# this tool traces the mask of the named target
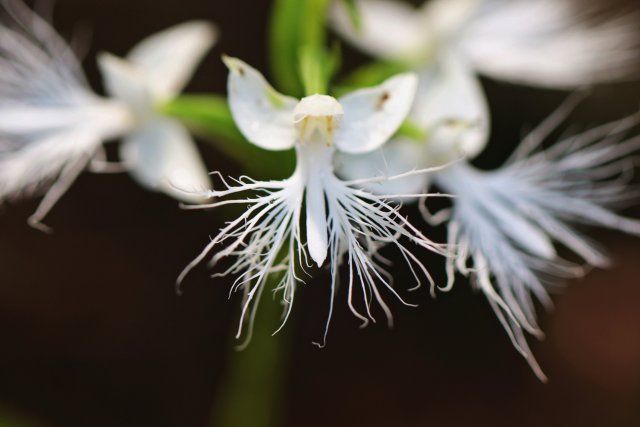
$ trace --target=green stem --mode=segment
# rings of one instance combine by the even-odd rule
[[[234,350],[230,358],[230,365],[226,379],[218,391],[219,398],[213,409],[212,426],[221,427],[271,427],[281,425],[283,416],[282,410],[283,380],[289,344],[289,338],[285,330],[273,336],[271,336],[281,320],[282,308],[277,299],[271,298],[269,293],[265,291],[255,321],[252,341],[247,348],[241,351]],[[278,275],[272,275],[267,280],[266,291],[279,279]]]
[[[299,74],[300,54],[300,49],[308,47],[315,49],[324,48],[326,41],[326,17],[329,0],[274,0],[271,17],[269,39],[270,55],[272,72],[277,88],[288,95],[300,97],[304,94],[303,80]]]

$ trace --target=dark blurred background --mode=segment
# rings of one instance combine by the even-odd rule
[[[225,220],[224,212],[183,212],[173,200],[141,190],[127,175],[95,175],[84,173],[45,221],[56,231],[49,236],[27,227],[26,219],[38,204],[30,200],[3,208],[0,226],[0,412],[30,419],[33,426],[96,427],[161,426],[199,427],[208,426],[213,404],[225,395],[225,380],[239,308],[238,299],[227,300],[228,280],[211,280],[203,267],[189,276],[181,298],[174,292],[174,278]],[[596,232],[596,236],[610,249],[616,264],[610,271],[595,271],[582,281],[572,281],[562,294],[556,296],[554,313],[539,312],[547,340],[531,344],[551,382],[542,385],[514,349],[484,299],[461,281],[455,290],[432,301],[424,290],[410,296],[419,309],[395,306],[396,328],[390,331],[380,323],[362,331],[340,299],[326,349],[320,350],[310,344],[321,335],[327,307],[326,274],[301,289],[286,333],[291,342],[284,377],[283,426],[568,426],[640,426],[640,240],[609,232]],[[91,34],[91,46],[122,55],[143,37],[187,19],[209,19],[220,26],[222,38],[189,87],[191,92],[224,92],[226,72],[219,58],[222,53],[233,54],[266,71],[266,25],[270,1],[260,0],[56,0],[55,25],[64,35],[86,41]],[[493,109],[494,135],[490,148],[478,161],[480,165],[493,166],[510,152],[522,133],[550,113],[567,94],[559,92],[533,90],[483,80]],[[573,121],[586,125],[615,119],[635,111],[640,101],[640,84],[619,84],[598,88],[579,110]],[[210,169],[236,175],[241,171],[204,142],[200,147]],[[93,49],[88,52],[85,65],[93,85],[100,90]],[[366,59],[346,47],[346,67],[353,67]],[[398,283],[410,280],[405,271],[396,271]],[[434,258],[433,270],[441,270],[441,261]]]

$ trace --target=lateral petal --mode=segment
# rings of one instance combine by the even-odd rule
[[[241,60],[229,57],[222,58],[229,69],[228,90],[229,104],[235,121],[243,135],[252,143],[261,148],[269,150],[287,150],[294,146],[296,139],[293,111],[298,102],[295,98],[285,96],[279,93],[269,84],[261,73]]]
[[[344,115],[341,123],[336,132],[334,141],[338,150],[348,153],[357,154],[373,151],[389,140],[401,125],[407,116],[413,103],[418,83],[417,75],[411,73],[396,75],[376,87],[359,90],[342,97],[339,101],[344,110]]]

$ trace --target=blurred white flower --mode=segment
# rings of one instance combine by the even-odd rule
[[[451,161],[438,157],[451,155],[473,157],[482,151],[487,144],[490,132],[490,113],[482,86],[476,74],[480,73],[497,79],[539,87],[562,89],[573,89],[587,85],[636,78],[640,63],[640,12],[636,10],[609,14],[587,7],[580,7],[575,0],[431,0],[418,9],[402,1],[386,0],[356,0],[361,19],[361,27],[356,29],[341,2],[336,2],[332,10],[332,22],[335,29],[349,41],[369,53],[387,60],[403,62],[418,72],[420,83],[411,119],[433,136],[430,143],[433,162]],[[456,134],[456,150],[450,150],[452,132]]]
[[[622,11],[616,15],[600,16],[589,8],[578,9],[574,1],[544,0],[434,0],[417,9],[403,2],[380,0],[356,0],[361,14],[361,29],[356,29],[338,1],[333,11],[333,26],[348,40],[369,53],[387,60],[404,62],[417,69],[421,80],[410,118],[427,134],[423,143],[396,138],[379,150],[361,156],[337,155],[336,165],[339,175],[347,179],[365,179],[370,176],[398,174],[410,170],[436,166],[457,160],[456,164],[428,177],[418,175],[391,182],[367,183],[367,190],[378,193],[426,192],[432,178],[438,187],[454,196],[452,209],[433,216],[421,205],[425,218],[434,223],[448,222],[449,243],[458,249],[457,262],[450,258],[447,267],[450,279],[445,291],[452,286],[456,271],[468,276],[483,291],[516,346],[541,378],[545,378],[528,347],[522,329],[539,336],[531,295],[549,305],[547,289],[557,278],[574,276],[583,270],[557,256],[553,242],[566,246],[593,266],[605,266],[605,256],[570,225],[578,223],[608,227],[640,235],[639,223],[619,217],[610,210],[618,203],[637,196],[628,190],[623,173],[631,169],[630,152],[638,148],[637,139],[618,144],[615,138],[638,122],[636,116],[580,134],[545,151],[539,147],[573,107],[572,100],[524,140],[518,155],[502,168],[489,172],[476,170],[467,161],[483,151],[489,139],[490,125],[489,109],[476,72],[501,80],[541,87],[569,89],[591,84],[631,79],[639,67],[639,11]]]
[[[377,149],[395,133],[407,115],[414,99],[417,80],[413,74],[404,74],[391,78],[378,87],[356,91],[339,99],[318,94],[298,100],[277,93],[259,72],[240,60],[228,57],[223,59],[230,70],[228,85],[229,102],[236,123],[249,142],[268,150],[286,150],[294,148],[297,156],[296,170],[290,178],[282,181],[255,181],[245,176],[229,184],[220,176],[225,188],[206,193],[216,199],[245,192],[254,193],[241,198],[221,200],[194,208],[210,208],[230,204],[247,204],[246,211],[223,228],[180,276],[178,283],[218,245],[227,244],[210,259],[212,265],[229,256],[236,259],[222,275],[231,274],[238,275],[231,291],[242,290],[245,298],[237,337],[247,328],[249,340],[254,317],[269,274],[278,271],[283,275],[273,292],[281,292],[284,306],[283,326],[289,316],[297,287],[303,280],[304,270],[313,263],[322,267],[328,259],[331,275],[329,316],[326,325],[328,329],[333,307],[340,263],[344,261],[349,272],[346,289],[348,305],[355,316],[365,325],[375,319],[372,302],[376,302],[391,323],[391,312],[384,300],[383,291],[406,304],[393,287],[390,275],[385,270],[385,260],[376,253],[380,246],[392,244],[401,252],[419,285],[422,274],[433,284],[426,268],[399,239],[403,238],[415,245],[440,254],[446,254],[445,248],[430,241],[405,219],[388,199],[414,195],[374,195],[355,187],[359,182],[344,182],[334,175],[332,161],[335,152],[364,153]],[[360,294],[361,303],[354,302],[354,294]],[[411,175],[427,172],[415,171]]]
[[[546,149],[540,147],[565,119],[578,100],[576,95],[524,139],[510,160],[499,169],[481,172],[464,159],[430,176],[435,185],[452,196],[452,208],[430,215],[423,198],[420,205],[425,220],[434,225],[448,222],[448,244],[458,252],[447,260],[448,285],[440,290],[446,291],[452,288],[456,273],[469,277],[473,285],[482,291],[519,352],[525,357],[540,378],[545,379],[528,346],[523,329],[539,338],[543,335],[537,325],[533,296],[548,307],[551,303],[548,291],[558,285],[558,280],[579,276],[587,272],[588,266],[607,267],[608,260],[599,247],[575,227],[581,225],[605,227],[640,236],[640,222],[618,216],[613,210],[638,201],[639,192],[629,188],[629,181],[634,169],[632,154],[640,149],[640,137],[624,140],[624,134],[639,123],[638,114],[564,139]],[[424,144],[402,140],[391,141],[383,151],[340,161],[339,168],[341,175],[353,179],[420,168],[461,155],[468,125],[464,123],[450,123],[426,140]],[[394,182],[394,190],[400,192],[424,192],[431,183],[423,177],[412,177],[412,181]],[[587,262],[587,266],[581,266],[560,257],[553,244],[560,244]],[[387,192],[387,188],[370,185],[370,191]],[[449,142],[449,153],[444,152],[442,139]],[[407,147],[411,147],[410,155],[406,155]]]
[[[17,0],[1,0],[2,18],[0,29],[0,202],[44,191],[46,195],[29,222],[33,225],[46,230],[41,221],[82,171],[88,166],[94,171],[103,172],[121,168],[128,170],[145,187],[188,201],[194,201],[193,197],[177,189],[202,190],[210,187],[210,181],[196,148],[187,131],[178,122],[160,115],[157,108],[178,94],[186,84],[201,59],[216,40],[216,31],[209,23],[193,22],[180,25],[146,39],[132,50],[126,60],[107,54],[100,54],[99,63],[110,98],[104,98],[95,94],[88,85],[76,55],[50,25]],[[124,138],[121,148],[122,167],[107,163],[102,144],[117,138]]]
[[[576,0],[431,0],[416,8],[402,1],[390,0],[355,0],[361,16],[361,28],[355,28],[342,2],[335,2],[332,15],[333,27],[352,43],[370,54],[389,60],[399,60],[425,64],[432,63],[443,54],[459,56],[474,70],[496,79],[542,87],[565,88],[635,78],[639,66],[638,55],[640,47],[638,39],[640,16],[638,10],[623,10],[607,13],[601,7]]]

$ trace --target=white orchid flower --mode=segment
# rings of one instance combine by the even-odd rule
[[[640,12],[624,13],[594,21],[590,10],[577,11],[571,0],[431,0],[418,9],[404,2],[388,0],[356,0],[361,19],[361,27],[356,29],[341,2],[336,2],[332,12],[333,27],[348,40],[366,52],[384,59],[405,62],[418,71],[420,82],[411,118],[430,134],[431,162],[437,164],[453,160],[448,155],[471,158],[481,152],[488,142],[490,131],[490,113],[483,89],[476,73],[511,82],[549,88],[572,89],[587,85],[634,78],[640,62],[638,35]],[[361,159],[364,168],[372,166],[389,169],[378,153]],[[401,149],[394,143],[384,146],[389,150],[418,149],[406,144]],[[353,170],[358,160],[349,157],[348,162]],[[384,157],[394,156],[388,151]]]
[[[394,190],[400,192],[425,191],[431,183],[452,196],[452,208],[433,215],[429,213],[423,200],[420,206],[426,221],[435,225],[448,221],[448,245],[457,249],[457,257],[449,257],[447,262],[448,284],[442,290],[446,291],[453,288],[456,272],[471,278],[473,285],[483,292],[516,347],[524,356],[541,379],[544,375],[530,351],[523,330],[539,337],[544,336],[537,325],[533,297],[548,306],[552,303],[548,293],[559,280],[578,276],[588,270],[560,257],[556,251],[555,243],[568,248],[591,266],[606,267],[609,262],[601,250],[574,226],[582,224],[609,228],[640,236],[640,222],[619,216],[613,210],[638,198],[638,192],[629,190],[629,175],[635,165],[630,155],[640,149],[640,137],[622,141],[625,132],[639,123],[637,115],[574,135],[544,150],[539,147],[563,121],[576,104],[578,97],[574,97],[525,138],[513,157],[502,167],[492,171],[481,171],[464,159],[430,176],[433,182],[423,178],[396,182]],[[465,131],[473,133],[466,125],[449,124],[422,144],[406,140],[391,141],[383,151],[352,159],[351,163],[338,164],[341,175],[354,179],[430,166],[444,159],[456,158],[464,149]],[[441,137],[449,141],[450,153],[444,152]],[[388,189],[369,185],[372,191],[384,192]]]
[[[341,156],[335,164],[341,177],[354,180],[440,165],[457,160],[457,164],[431,176],[439,188],[455,196],[452,209],[432,217],[422,204],[426,220],[437,223],[449,220],[449,243],[458,247],[458,261],[446,264],[450,279],[445,290],[451,288],[456,271],[468,276],[484,292],[519,351],[524,355],[540,378],[545,378],[528,347],[522,328],[540,337],[531,296],[548,303],[547,287],[554,279],[571,276],[582,270],[559,258],[554,249],[554,241],[568,247],[592,265],[604,266],[605,257],[570,225],[574,223],[586,223],[639,234],[639,225],[611,212],[612,204],[630,196],[623,181],[606,179],[622,173],[629,160],[625,157],[639,145],[636,140],[615,146],[608,134],[624,131],[638,121],[634,118],[583,133],[546,151],[533,152],[572,107],[568,104],[524,140],[520,155],[502,168],[488,173],[474,169],[467,161],[482,152],[489,139],[489,109],[475,72],[508,81],[542,87],[565,88],[626,79],[638,68],[637,49],[638,12],[628,13],[591,23],[586,18],[590,11],[577,12],[569,2],[553,0],[434,0],[417,10],[405,3],[380,0],[359,0],[363,28],[356,32],[338,4],[334,10],[334,23],[339,32],[366,51],[389,60],[407,61],[419,69],[421,82],[410,118],[426,132],[425,142],[395,139],[379,150],[362,156]],[[388,193],[390,184],[396,192],[425,192],[431,183],[425,176],[412,176],[401,181],[368,183],[367,190],[377,193]],[[395,25],[403,27],[402,45],[389,28]]]
[[[247,329],[249,338],[254,317],[269,274],[277,270],[284,274],[273,292],[281,292],[285,311],[283,325],[290,314],[297,286],[301,283],[304,270],[312,262],[319,267],[328,264],[331,272],[329,326],[337,284],[339,264],[344,261],[349,272],[346,289],[348,305],[353,313],[364,325],[375,319],[372,302],[376,302],[391,323],[391,312],[384,300],[383,291],[405,303],[394,288],[377,251],[380,246],[390,244],[399,249],[418,282],[422,274],[434,285],[425,267],[399,239],[404,238],[411,244],[445,255],[445,248],[430,241],[405,219],[388,199],[414,195],[394,194],[377,196],[357,188],[358,182],[345,182],[335,176],[332,163],[335,152],[364,153],[377,149],[395,133],[407,115],[414,99],[417,79],[412,73],[391,78],[378,87],[356,91],[339,99],[318,94],[298,100],[277,93],[259,72],[240,60],[226,57],[224,61],[229,68],[228,95],[232,114],[240,130],[251,143],[266,150],[296,150],[297,168],[290,178],[282,181],[257,181],[244,177],[229,183],[222,179],[225,189],[205,193],[211,198],[222,199],[195,208],[210,208],[230,204],[247,204],[247,210],[224,227],[180,276],[178,283],[218,245],[228,244],[211,258],[211,265],[230,256],[236,260],[223,274],[237,274],[233,289],[245,292],[238,337]],[[233,199],[225,197],[251,191],[254,195]],[[354,299],[357,293],[362,299],[359,305]],[[412,175],[427,171],[414,171]]]
[[[97,171],[110,171],[114,165],[105,161],[103,143],[122,137],[121,154],[124,167],[145,187],[188,201],[195,200],[181,189],[198,190],[210,188],[210,180],[196,148],[187,131],[179,123],[160,114],[157,108],[178,94],[186,84],[201,59],[217,39],[215,29],[206,22],[192,22],[183,24],[146,39],[131,51],[126,60],[104,53],[98,59],[110,98],[100,97],[93,92],[87,83],[78,60],[69,46],[47,23],[18,1],[3,0],[1,4],[4,16],[0,30],[0,202],[46,190],[46,196],[30,220],[30,224],[46,229],[40,222],[87,165]]]
[[[336,2],[332,15],[333,27],[353,44],[372,55],[391,60],[400,60],[429,65],[442,54],[457,56],[469,64],[469,68],[496,79],[542,87],[569,89],[585,85],[635,78],[638,67],[638,32],[640,16],[637,10],[606,14],[600,9],[577,4],[574,0],[432,0],[417,8],[407,3],[394,0],[356,0],[361,19],[361,28],[355,28],[342,2]]]

